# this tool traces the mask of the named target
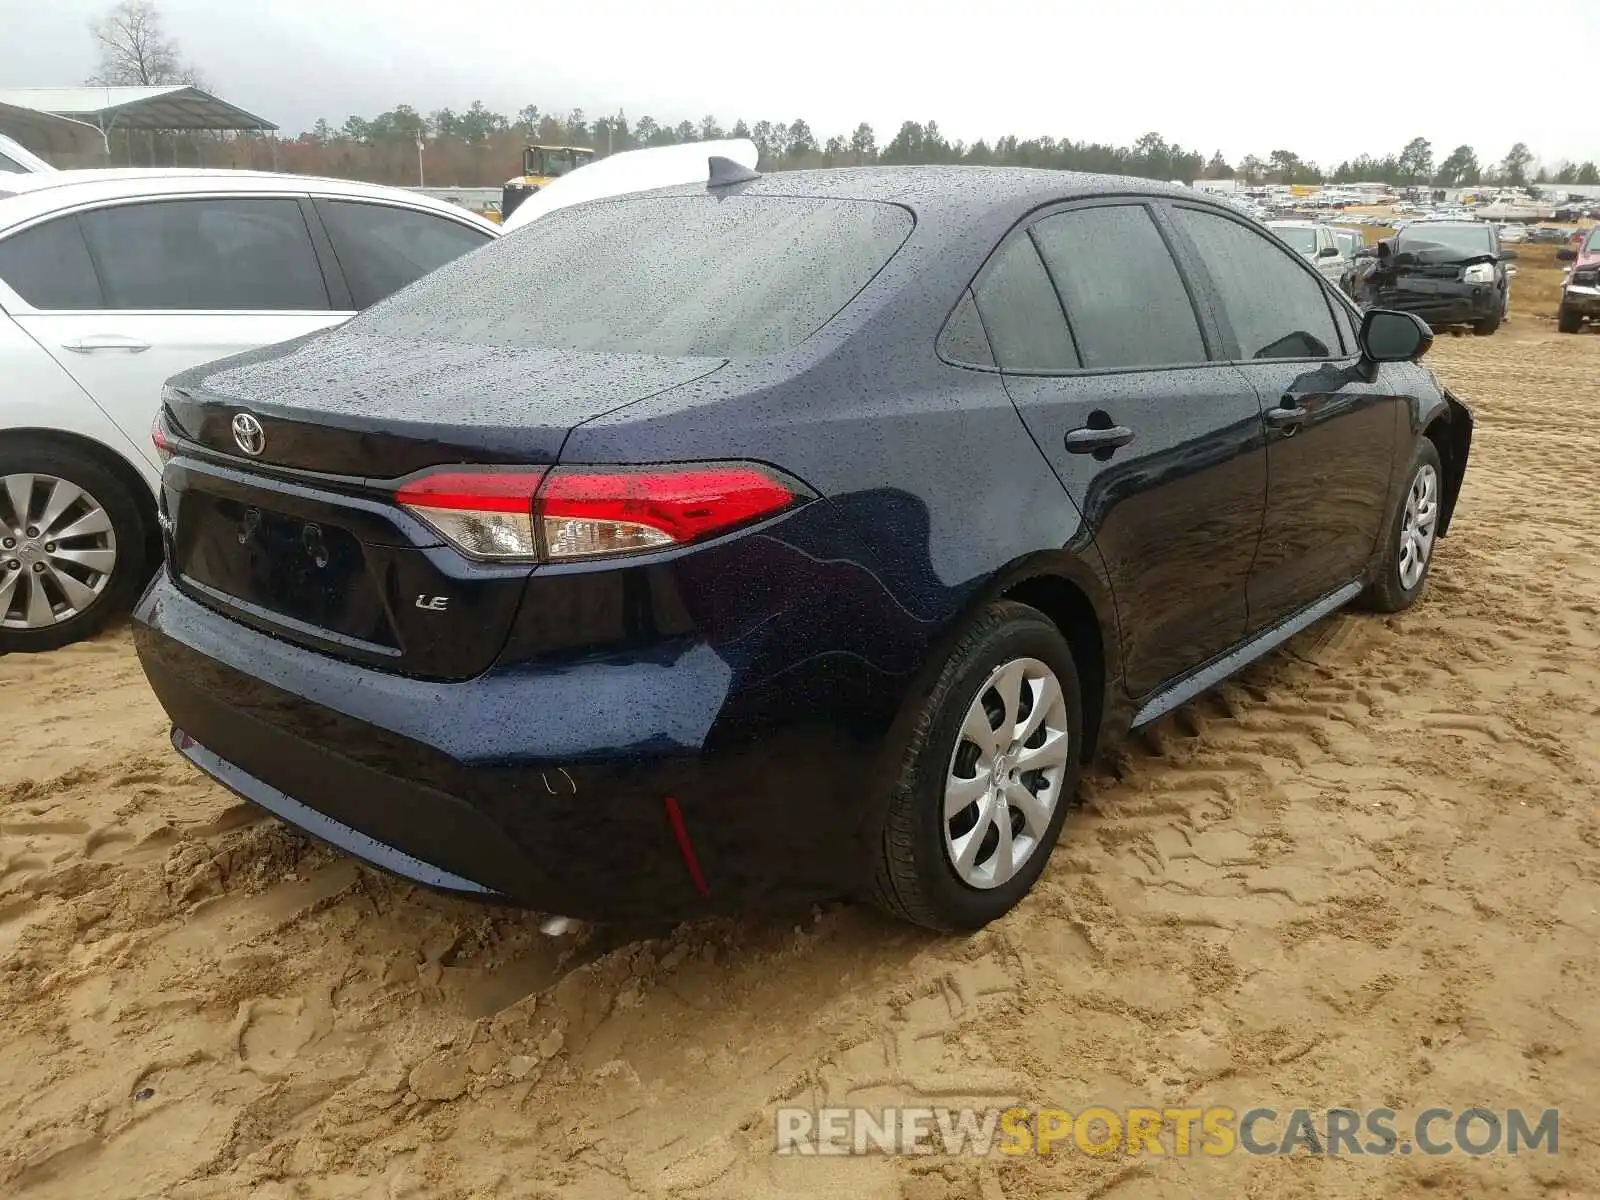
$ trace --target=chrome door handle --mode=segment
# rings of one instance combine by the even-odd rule
[[[1093,453],[1099,451],[1111,451],[1130,444],[1135,436],[1133,429],[1121,426],[1105,427],[1084,427],[1072,430],[1065,435],[1064,441],[1066,450],[1072,453]]]
[[[141,353],[150,349],[150,343],[136,338],[118,334],[92,334],[62,342],[63,349],[76,353],[92,353],[100,351],[119,351],[127,353]]]
[[[1308,410],[1299,403],[1298,398],[1288,393],[1281,396],[1277,406],[1265,411],[1264,418],[1268,426],[1284,430],[1285,436],[1292,435],[1311,414]]]

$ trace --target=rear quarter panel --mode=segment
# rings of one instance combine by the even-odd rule
[[[931,341],[916,355],[869,344],[819,359],[786,379],[759,365],[732,363],[708,382],[718,395],[686,398],[684,388],[578,427],[562,451],[563,463],[745,458],[778,466],[814,488],[837,519],[810,552],[849,562],[866,575],[847,591],[794,593],[782,603],[809,608],[835,629],[856,629],[849,649],[869,663],[898,698],[951,623],[1018,570],[1088,576],[1103,616],[1111,620],[1109,593],[1087,527],[1033,440],[996,375],[947,365],[933,357]]]

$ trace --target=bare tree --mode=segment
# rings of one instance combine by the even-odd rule
[[[182,59],[178,44],[166,34],[160,12],[151,0],[123,0],[102,18],[90,22],[90,29],[99,49],[99,67],[88,83],[104,86],[134,85],[153,86],[176,84],[202,85],[198,72]]]

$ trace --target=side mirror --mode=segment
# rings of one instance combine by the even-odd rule
[[[1505,250],[1501,250],[1498,255],[1499,261],[1504,262],[1514,261],[1519,257],[1515,251]]]
[[[1359,259],[1373,258],[1378,256],[1378,250],[1372,246],[1364,246],[1356,248],[1353,257]]]
[[[1318,254],[1319,258],[1337,257],[1339,253],[1337,246],[1324,246],[1319,249]]]
[[[1363,317],[1358,337],[1358,341],[1362,356],[1369,361],[1378,363],[1416,361],[1425,355],[1433,342],[1433,333],[1426,323],[1414,314],[1392,310],[1370,309]]]
[[[1557,249],[1556,258],[1560,261],[1566,262],[1575,261],[1577,257],[1576,251],[1568,246]]]

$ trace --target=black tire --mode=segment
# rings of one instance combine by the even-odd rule
[[[0,625],[0,652],[35,652],[51,650],[92,635],[117,615],[127,612],[149,575],[149,528],[135,497],[117,474],[88,453],[45,440],[21,437],[0,442],[0,478],[18,474],[50,475],[71,482],[93,498],[107,514],[114,533],[116,558],[109,577],[99,595],[75,615],[45,627],[27,629]],[[9,524],[4,535],[9,536],[10,500],[0,500],[0,522]],[[4,582],[7,551],[0,547],[0,582]],[[8,595],[6,612],[0,612],[0,623],[7,617],[15,595]]]
[[[1472,327],[1475,335],[1480,336],[1489,336],[1497,331],[1501,323],[1501,316],[1497,315],[1475,322]]]
[[[1437,525],[1421,573],[1409,589],[1403,582],[1400,572],[1403,529],[1409,497],[1418,476],[1424,467],[1431,467],[1440,488],[1439,501],[1442,505],[1443,472],[1438,450],[1432,441],[1423,436],[1419,442],[1397,494],[1381,558],[1374,577],[1357,601],[1358,605],[1372,611],[1390,613],[1401,611],[1415,603],[1425,589],[1432,562],[1432,552],[1437,544]]]
[[[1054,623],[1036,609],[1004,600],[988,606],[962,634],[916,716],[887,810],[872,888],[873,902],[894,916],[937,931],[976,930],[1006,913],[1024,897],[1045,867],[1079,783],[1083,723],[1080,684],[1071,649]],[[1022,656],[1039,660],[1050,668],[1061,688],[1071,753],[1063,772],[1061,789],[1045,833],[1016,874],[1007,882],[989,889],[972,886],[958,876],[945,847],[944,786],[966,714],[994,669]]]
[[[1565,334],[1574,334],[1579,332],[1582,324],[1582,317],[1580,313],[1570,310],[1563,306],[1558,311],[1558,331]]]

